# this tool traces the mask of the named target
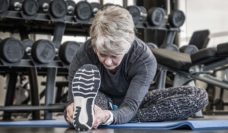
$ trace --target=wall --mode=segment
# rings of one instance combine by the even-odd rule
[[[179,0],[179,8],[186,13],[186,21],[184,25],[181,30],[182,30],[180,34],[180,43],[181,45],[186,44],[189,40],[190,37],[195,30],[208,29],[210,30],[211,34],[211,39],[209,43],[209,47],[215,46],[219,43],[224,42],[228,42],[228,19],[227,15],[228,9],[228,1],[226,0]]]

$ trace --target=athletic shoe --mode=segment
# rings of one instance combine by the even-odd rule
[[[101,79],[100,77],[100,73],[97,67],[93,65],[89,64],[85,64],[87,65],[84,65],[80,68],[78,70],[75,74],[72,83],[72,92],[74,100],[75,110],[73,118],[74,119],[73,124],[74,128],[79,131],[84,131],[89,130],[93,127],[92,126],[94,119],[94,104],[95,98],[100,87],[100,83]]]

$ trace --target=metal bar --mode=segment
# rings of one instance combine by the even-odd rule
[[[164,44],[162,44],[168,46],[169,44],[173,44],[174,42],[174,41],[176,34],[177,31],[170,31],[169,29],[166,37],[164,41]]]
[[[29,78],[29,82],[31,87],[30,92],[31,90],[31,104],[33,105],[37,105],[37,107],[40,103],[39,102],[39,90],[38,86],[37,71],[35,67],[30,67],[29,69],[28,67],[29,74],[28,72]],[[33,110],[32,115],[33,120],[39,120],[40,118],[40,112],[38,111],[34,111]]]
[[[56,89],[57,93],[56,91],[56,97],[55,102],[58,103],[61,101],[61,95],[62,97],[64,87],[62,86],[56,86],[57,90]]]
[[[46,110],[52,112],[60,112],[64,110],[66,106],[65,104],[60,104],[58,105],[54,105],[44,106],[46,105],[42,106],[43,105],[35,106],[29,106],[31,105],[26,106],[16,105],[18,106],[13,105],[15,106],[0,106],[0,111],[15,112],[30,112],[35,111]]]
[[[223,81],[219,80],[216,78],[212,76],[204,74],[199,75],[193,76],[194,78],[199,80],[202,81],[206,82],[207,83],[215,86],[225,88],[223,89],[228,89],[228,83]]]
[[[160,70],[159,81],[157,81],[158,83],[157,89],[164,89],[166,84],[166,83],[167,69],[163,68],[160,68],[159,72]]]
[[[13,105],[13,101],[15,93],[15,91],[17,80],[18,73],[14,72],[10,72],[9,75],[9,80],[7,86],[5,101],[5,107]],[[7,112],[4,112],[3,116],[3,120],[10,120],[11,118],[11,113]]]
[[[59,22],[57,23],[56,24],[54,30],[53,41],[55,44],[57,49],[58,47],[59,49],[62,39],[63,35],[64,35],[66,24],[64,23]]]
[[[226,59],[221,59],[220,61],[213,63],[209,65],[204,66],[202,69],[204,71],[215,70],[219,70],[224,69],[228,67],[228,58],[224,58]]]
[[[47,71],[47,78],[46,93],[45,102],[46,106],[50,106],[48,105],[53,104],[55,103],[56,95],[56,90],[55,83],[57,72],[57,68],[48,68]],[[45,113],[44,118],[47,119],[52,119],[52,113],[48,111],[45,111]]]

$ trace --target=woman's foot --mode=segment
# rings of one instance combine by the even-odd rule
[[[97,67],[93,65],[89,64],[85,64],[87,65],[84,65],[80,68],[78,70],[75,74],[72,83],[72,92],[74,100],[75,110],[73,120],[74,118],[73,125],[77,131],[83,131],[91,129],[94,119],[94,112],[93,107],[94,109],[94,104],[95,98],[100,87],[100,83],[101,79],[100,77],[100,73]]]

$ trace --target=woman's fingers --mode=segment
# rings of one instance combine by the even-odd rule
[[[102,122],[100,118],[95,118],[94,125],[93,123],[93,128],[95,129],[99,128],[97,127],[102,124]]]
[[[73,122],[74,106],[74,103],[70,103],[72,104],[68,105],[67,110],[67,118],[66,118],[68,122],[72,124]]]

